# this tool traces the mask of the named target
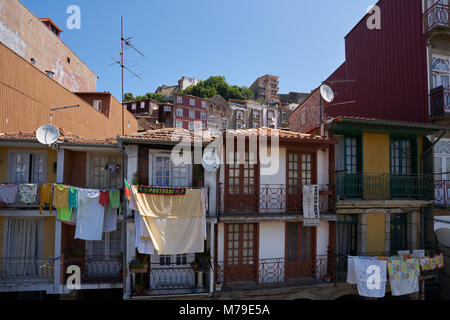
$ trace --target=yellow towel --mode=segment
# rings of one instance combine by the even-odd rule
[[[53,204],[55,208],[68,208],[68,198],[69,194],[68,192],[69,188],[66,186],[55,184],[54,193]]]
[[[43,210],[42,211],[43,205],[44,204],[49,204],[49,210],[51,215],[52,211],[52,185],[50,184],[43,184],[42,186],[41,184],[40,199],[40,214],[42,214]]]

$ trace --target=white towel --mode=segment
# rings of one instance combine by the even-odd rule
[[[144,236],[147,237],[151,236],[146,232],[144,234],[143,230],[146,230],[145,226],[143,226],[143,223],[142,218],[139,213],[136,212],[134,216],[135,222],[136,235],[135,242],[135,246],[140,254],[148,254],[146,255],[154,254],[155,252],[154,246],[151,240],[143,240],[140,238]]]
[[[96,190],[79,189],[79,206],[77,214],[77,220],[75,238],[85,240],[98,241],[102,240],[104,217],[105,208],[99,203],[100,191]]]
[[[360,296],[372,298],[382,298],[385,296],[385,292],[387,279],[387,261],[371,259],[367,259],[355,258],[354,261],[358,290]]]
[[[104,219],[103,228],[103,232],[107,233],[112,232],[117,230],[117,209],[113,209],[109,210],[109,208],[105,206]]]

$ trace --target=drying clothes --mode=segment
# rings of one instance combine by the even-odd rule
[[[42,186],[41,184],[40,199],[40,214],[42,214],[43,210],[43,206],[44,204],[48,204],[49,205],[49,209],[50,215],[52,212],[52,184],[43,184]]]
[[[107,189],[106,191],[100,190],[100,197],[99,202],[103,207],[107,207],[109,204],[109,192]]]
[[[352,285],[357,284],[355,268],[354,261],[358,257],[348,256],[348,260],[347,277],[347,283],[352,284]]]
[[[410,259],[406,261],[398,259],[400,260],[390,261],[388,264],[388,268],[391,291],[393,296],[399,296],[411,294],[419,291],[419,287],[420,265],[419,259]]]
[[[78,189],[73,187],[69,187],[68,194],[68,207],[73,209],[74,208],[78,208]]]
[[[19,197],[20,201],[26,204],[32,204],[36,202],[37,191],[38,189],[36,184],[20,184],[19,187]]]
[[[208,188],[203,188],[202,191],[202,203],[204,211],[207,212],[208,210]]]
[[[109,214],[105,211],[109,209],[108,208],[104,208],[105,212],[104,214],[103,231],[104,232],[109,233],[107,232],[112,232],[117,230],[117,209],[113,209],[112,212],[110,210]]]
[[[153,244],[151,240],[144,240],[142,239],[145,235],[142,230],[146,230],[145,226],[142,224],[144,224],[142,216],[137,213],[134,215],[135,225],[136,237],[135,242],[135,246],[140,254],[145,254],[150,255],[155,253],[155,250]]]
[[[131,210],[138,211],[138,210],[137,206],[136,201],[132,192],[131,191],[129,202],[128,208]]]
[[[67,222],[71,222],[72,210],[73,209],[67,208],[58,208],[57,211],[57,219],[61,221]]]
[[[109,210],[114,209],[118,209],[118,215],[121,215],[122,213],[122,209],[120,195],[120,190],[110,190],[109,193]]]
[[[54,193],[53,206],[58,209],[59,208],[68,208],[69,206],[68,198],[69,196],[69,189],[67,186],[55,184],[54,189]]]
[[[365,259],[355,258],[354,262],[356,274],[357,284],[359,295],[362,296],[372,298],[383,298],[385,295],[386,284],[387,278],[387,261],[378,260],[372,259]]]
[[[133,186],[132,191],[139,213],[143,217],[144,224],[150,235],[150,239],[144,240],[152,240],[155,249],[159,255],[180,254],[195,253],[204,251],[205,213],[203,209],[201,190],[187,190],[185,196],[176,196],[158,195],[138,193],[138,188]]]
[[[77,219],[75,237],[77,239],[98,241],[102,240],[103,225],[104,219],[104,213],[105,209],[100,205],[99,200],[100,194],[99,190],[95,190],[79,189],[79,205],[77,213]]]
[[[63,221],[61,222],[67,225],[74,226],[76,226],[76,218],[77,208],[70,208],[71,210],[71,216],[70,221]]]
[[[0,202],[2,202],[6,204],[11,204],[15,202],[16,202],[16,198],[18,193],[19,187],[20,186],[16,185],[12,184],[13,185],[0,185]]]

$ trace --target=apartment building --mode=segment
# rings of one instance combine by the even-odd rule
[[[208,100],[193,96],[180,94],[174,94],[174,100],[173,123],[175,128],[181,128],[189,130],[203,130],[207,129],[207,124]]]
[[[45,18],[39,19],[18,0],[0,0],[0,42],[9,48],[26,61],[30,63],[40,71],[56,81],[67,89],[73,92],[96,92],[97,75],[62,41],[61,36],[62,29],[50,18]]]
[[[254,92],[256,100],[262,100],[269,104],[276,103],[280,103],[280,98],[278,93],[279,89],[279,77],[277,76],[267,74],[255,80],[249,88],[251,90]]]

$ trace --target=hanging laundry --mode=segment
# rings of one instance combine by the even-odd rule
[[[58,208],[57,211],[57,219],[64,222],[71,222],[72,213],[72,209],[70,208]]]
[[[151,240],[144,240],[142,239],[146,236],[145,235],[142,230],[146,230],[145,226],[143,226],[143,220],[142,216],[138,213],[136,212],[134,216],[135,226],[135,231],[136,235],[135,240],[135,246],[140,254],[146,254],[148,255],[155,254],[155,249],[153,244]]]
[[[19,186],[14,184],[8,185],[3,184],[5,185],[0,185],[0,202],[2,202],[8,205],[13,203],[16,202],[16,198],[19,190]]]
[[[100,190],[100,195],[99,202],[103,207],[107,207],[108,206],[110,201],[109,198],[109,190]]]
[[[38,187],[36,184],[20,184],[19,187],[19,197],[20,201],[26,204],[32,204],[36,202],[37,193]]]
[[[110,190],[109,193],[109,210],[114,209],[118,209],[118,215],[121,215],[122,213],[122,208],[120,196],[120,190]]]
[[[419,259],[410,259],[406,261],[398,259],[400,260],[390,261],[388,264],[388,268],[391,291],[393,296],[399,296],[411,294],[419,291],[419,287],[420,265]]]
[[[107,232],[105,233],[116,231],[117,229],[117,209],[112,209],[112,213],[110,208],[104,208],[105,211],[104,216],[103,228],[103,232]],[[105,212],[107,211],[109,211],[110,212]]]
[[[205,213],[202,207],[202,198],[200,189],[192,190],[187,190],[185,196],[175,196],[161,195],[138,193],[138,187],[133,185],[132,190],[139,213],[144,219],[144,223],[157,252],[159,255],[180,254],[195,253],[204,251],[204,235]]]
[[[412,256],[415,258],[420,258],[425,257],[425,250],[413,250],[412,252]]]
[[[359,295],[362,296],[372,298],[383,298],[385,294],[387,278],[387,261],[380,260],[376,259],[367,259],[356,258],[354,261],[357,284]]]
[[[205,212],[205,214],[208,210],[208,188],[204,188],[200,190],[202,190],[202,202],[203,208]]]
[[[53,206],[58,209],[61,208],[68,208],[69,206],[68,198],[69,196],[69,189],[67,186],[63,185],[55,184],[54,189],[54,191]]]
[[[348,263],[347,274],[347,283],[352,284],[352,285],[357,284],[355,267],[354,260],[358,258],[359,257],[348,256],[348,260],[347,265]]]
[[[42,186],[41,184],[40,199],[40,214],[42,214],[43,210],[43,206],[44,204],[48,204],[49,205],[49,209],[50,215],[52,212],[52,184],[43,184]]]
[[[78,189],[74,187],[69,187],[68,194],[68,207],[72,209],[77,208],[78,208]]]
[[[98,241],[102,240],[103,225],[104,219],[104,213],[105,209],[99,204],[100,190],[95,190],[79,189],[79,199],[76,226],[75,239]]]
[[[127,180],[125,178],[124,183],[124,198],[128,200],[129,202],[131,198],[131,187]]]
[[[439,255],[435,255],[434,259],[435,257],[436,266],[438,269],[442,269],[444,266],[444,257],[442,253]]]

